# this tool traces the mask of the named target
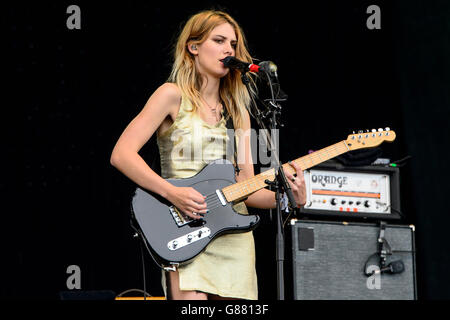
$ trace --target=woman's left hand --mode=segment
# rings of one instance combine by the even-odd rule
[[[290,165],[295,169],[296,175],[290,173],[286,170],[284,171],[289,183],[291,187],[292,192],[298,208],[306,204],[306,187],[303,172],[299,165],[294,162],[289,162]]]

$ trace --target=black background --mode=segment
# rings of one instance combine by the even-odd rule
[[[274,61],[278,66],[281,86],[290,98],[283,106],[280,159],[284,162],[345,139],[353,130],[389,127],[397,132],[395,143],[382,145],[383,156],[395,161],[409,155],[411,159],[401,170],[401,204],[406,218],[402,223],[416,225],[418,299],[450,299],[450,257],[448,193],[448,149],[450,105],[450,3],[444,0],[378,1],[320,1],[260,3],[255,1],[234,1],[169,3],[145,1],[91,2],[84,1],[22,2],[1,7],[2,28],[7,34],[3,41],[7,54],[3,59],[6,84],[2,102],[2,156],[4,163],[1,182],[2,208],[2,265],[0,298],[19,298],[58,299],[59,291],[66,290],[67,266],[78,265],[81,269],[81,290],[109,289],[117,293],[133,288],[143,288],[139,248],[129,225],[129,205],[135,185],[109,164],[110,153],[122,130],[141,109],[153,91],[168,78],[172,60],[172,46],[180,29],[189,16],[201,10],[213,8],[226,10],[242,25],[252,57]],[[276,271],[274,259],[274,224],[266,211],[253,210],[262,215],[262,224],[255,232],[260,299],[276,299]],[[162,295],[159,271],[147,254],[147,291],[155,296]],[[368,30],[366,8],[373,3],[381,7],[381,30]],[[75,3],[81,8],[81,30],[68,30],[66,7]],[[151,157],[152,141],[142,152],[146,159]]]

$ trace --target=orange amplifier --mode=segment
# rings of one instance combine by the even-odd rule
[[[384,219],[398,219],[402,218],[400,208],[399,175],[399,167],[377,166],[345,167],[338,164],[328,163],[324,163],[304,171],[307,194],[307,202],[300,210],[302,214],[307,215],[333,216],[346,217]]]

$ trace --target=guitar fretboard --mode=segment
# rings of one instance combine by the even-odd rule
[[[273,181],[275,178],[275,170],[272,168],[249,179],[223,188],[222,191],[228,202],[238,201],[267,186],[265,182],[266,180]],[[350,150],[344,141],[342,141],[292,161],[299,165],[302,170],[305,170],[346,152]],[[285,172],[293,174],[295,173],[295,169],[289,164],[283,164],[282,166]]]

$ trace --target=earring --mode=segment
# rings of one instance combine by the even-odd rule
[[[197,50],[197,46],[196,45],[192,45],[191,48],[193,50]]]

